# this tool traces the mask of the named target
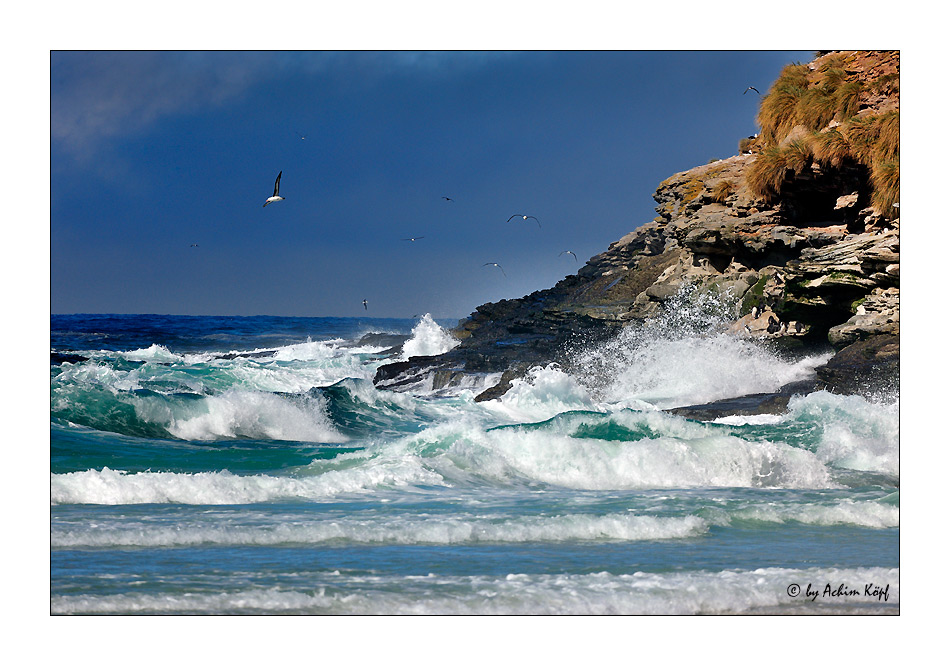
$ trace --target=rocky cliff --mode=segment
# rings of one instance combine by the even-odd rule
[[[516,299],[481,305],[453,331],[460,346],[441,356],[415,358],[381,367],[375,379],[377,386],[398,389],[426,381],[436,388],[461,384],[477,374],[491,384],[477,399],[495,398],[531,366],[557,362],[570,369],[574,346],[595,344],[656,315],[687,286],[695,295],[714,293],[733,307],[728,329],[734,334],[806,351],[830,346],[838,352],[819,370],[814,386],[848,394],[897,386],[899,365],[899,58],[898,52],[821,51],[812,63],[789,65],[762,100],[759,116],[760,134],[739,140],[739,154],[676,174],[661,183],[654,195],[658,216],[614,243],[578,271],[550,288]]]

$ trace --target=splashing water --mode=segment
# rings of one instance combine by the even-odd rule
[[[413,329],[411,338],[404,343],[402,357],[403,361],[415,356],[430,356],[445,353],[458,345],[459,341],[449,334],[433,320],[430,314],[426,313],[420,320]]]
[[[734,315],[735,304],[730,300],[707,293],[696,294],[696,288],[687,286],[668,302],[662,315],[643,324],[627,326],[615,339],[598,348],[585,350],[576,355],[574,365],[580,369],[578,380],[600,399],[621,406],[635,407],[644,402],[661,409],[697,404],[755,393],[775,391],[785,384],[811,377],[816,367],[827,361],[831,354],[821,354],[794,360],[787,360],[755,343],[727,333],[726,325]]]

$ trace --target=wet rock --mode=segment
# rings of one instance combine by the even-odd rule
[[[787,411],[788,401],[795,395],[803,395],[815,391],[817,380],[804,380],[785,385],[779,391],[770,393],[758,393],[697,405],[668,409],[667,412],[695,420],[710,421],[732,415],[747,416],[767,414],[781,414]]]
[[[853,343],[837,353],[828,363],[816,369],[819,380],[818,387],[835,393],[873,395],[883,391],[899,390],[899,371],[900,355],[899,336],[890,334],[871,336]]]

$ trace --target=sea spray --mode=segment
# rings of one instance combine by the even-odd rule
[[[829,358],[826,353],[797,359],[786,359],[761,345],[725,332],[726,325],[734,315],[734,306],[729,299],[705,293],[697,295],[695,288],[685,287],[665,305],[661,315],[642,324],[629,325],[614,339],[593,349],[585,349],[576,353],[572,365],[577,368],[577,377],[598,399],[614,404],[635,407],[644,403],[663,409],[707,402],[754,393],[775,391],[785,384],[814,376],[814,369]]]
[[[413,328],[411,338],[404,343],[401,359],[406,360],[415,356],[430,356],[445,353],[458,345],[459,341],[449,334],[433,320],[430,314],[426,313]]]

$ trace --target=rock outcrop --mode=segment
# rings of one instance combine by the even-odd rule
[[[899,207],[881,210],[870,168],[845,157],[832,162],[812,156],[799,168],[784,170],[777,197],[763,196],[748,175],[766,148],[751,136],[742,154],[677,173],[661,183],[655,193],[658,217],[629,233],[553,287],[520,298],[481,305],[452,332],[462,342],[450,352],[434,357],[419,357],[381,367],[375,379],[377,386],[397,389],[431,381],[433,388],[457,386],[479,375],[486,386],[479,400],[500,396],[528,367],[556,362],[570,368],[574,346],[606,340],[624,328],[658,315],[667,303],[688,286],[697,294],[715,294],[734,308],[730,329],[733,334],[806,349],[832,346],[838,353],[818,371],[817,387],[848,393],[866,392],[899,379]],[[856,80],[875,74],[891,76],[899,62],[892,52],[855,52],[843,60],[851,64],[844,74]],[[861,90],[890,90],[890,94],[865,94],[857,112],[899,109],[893,88],[867,86]],[[804,136],[802,126],[793,126],[782,140]],[[835,52],[818,58],[840,58]],[[774,408],[776,400],[760,399]]]

